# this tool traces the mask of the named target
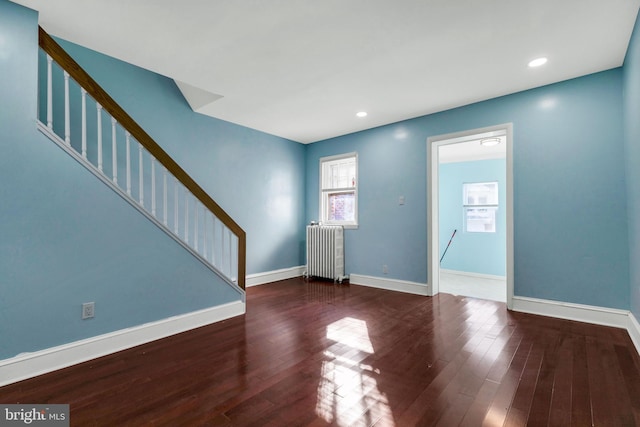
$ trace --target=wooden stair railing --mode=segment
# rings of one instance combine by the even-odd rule
[[[70,77],[96,101],[97,105],[109,113],[114,120],[114,130],[116,121],[129,134],[156,160],[176,179],[210,212],[232,233],[237,237],[237,284],[241,289],[245,290],[246,264],[246,233],[153,139],[108,95],[105,91],[45,30],[39,27],[39,44],[42,50],[54,61],[60,66],[65,73],[65,79]],[[67,87],[65,137],[66,146],[70,146],[69,137],[69,104]],[[50,101],[49,99],[48,126],[52,130]],[[190,239],[185,225],[186,240]],[[127,150],[129,150],[129,140],[127,135]],[[129,161],[129,152],[127,151],[127,162]],[[166,205],[165,208],[165,226],[166,224]],[[47,91],[51,92],[51,83]],[[83,157],[85,151],[83,142]],[[113,180],[118,182],[115,175]],[[196,212],[196,225],[198,220]],[[177,236],[177,223],[175,232]],[[196,239],[196,252],[198,248]],[[102,172],[102,164],[99,171]],[[155,177],[153,183],[155,189]]]

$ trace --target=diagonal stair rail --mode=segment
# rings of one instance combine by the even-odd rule
[[[246,271],[246,235],[244,231],[78,64],[50,35],[39,27],[39,45],[47,60],[40,67],[41,101],[38,128],[126,200],[228,282],[244,291]]]

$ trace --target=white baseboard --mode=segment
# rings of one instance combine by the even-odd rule
[[[639,355],[640,353],[640,325],[634,315],[629,310],[623,310],[555,301],[524,297],[513,296],[513,310],[515,311],[558,318],[620,328],[627,330],[631,339]]]
[[[517,296],[513,296],[513,310],[521,312],[577,321],[588,323],[627,329],[629,320],[630,311],[616,309],[547,300]]]
[[[440,273],[452,274],[471,277],[486,279],[499,280],[506,280],[506,276],[492,275],[480,273],[460,271],[456,270],[440,269]]]
[[[11,358],[0,361],[0,386],[6,385],[90,360],[196,328],[244,314],[246,310],[246,303],[237,301],[145,324],[42,350],[31,353],[24,353]]]
[[[630,311],[627,329],[629,333],[630,337],[634,344],[639,354],[640,354],[640,324],[633,314]]]
[[[302,276],[305,270],[305,266],[297,266],[283,269],[266,272],[247,275],[245,286],[247,287],[256,286],[268,283]]]
[[[361,285],[370,287],[421,295],[429,295],[429,286],[426,284],[395,279],[384,278],[354,274],[349,274],[349,280],[350,284]]]

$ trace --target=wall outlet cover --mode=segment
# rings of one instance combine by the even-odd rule
[[[95,314],[95,303],[93,302],[89,302],[87,303],[83,303],[82,306],[82,319],[86,319],[93,318]]]

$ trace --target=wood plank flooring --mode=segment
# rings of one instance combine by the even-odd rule
[[[70,403],[72,426],[109,426],[402,426],[627,426],[640,425],[640,359],[626,331],[507,311],[503,303],[443,294],[430,298],[352,285],[334,285],[329,282],[293,279],[247,289],[247,314],[49,374],[0,388],[0,403]]]

